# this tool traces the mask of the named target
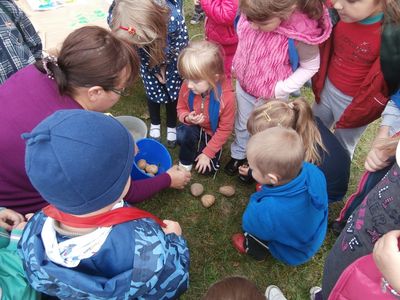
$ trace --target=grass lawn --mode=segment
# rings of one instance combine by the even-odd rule
[[[249,197],[254,191],[254,186],[242,185],[237,178],[229,177],[221,169],[215,180],[192,173],[192,183],[199,182],[205,186],[205,192],[215,195],[217,200],[215,205],[208,209],[203,208],[199,199],[192,196],[189,191],[189,187],[183,190],[167,190],[139,206],[153,213],[161,218],[175,220],[180,223],[189,245],[191,256],[190,279],[190,286],[188,292],[180,299],[199,299],[211,284],[218,280],[231,275],[240,275],[245,276],[254,281],[261,290],[265,290],[266,286],[270,284],[278,285],[284,292],[288,299],[309,299],[308,292],[311,287],[321,283],[324,260],[335,239],[334,235],[329,231],[321,249],[311,261],[299,267],[288,267],[272,258],[262,262],[257,262],[248,257],[240,254],[231,246],[230,239],[233,234],[241,231],[241,218]],[[110,111],[115,115],[135,115],[149,122],[145,95],[139,79],[134,89],[134,96],[123,99]],[[364,159],[378,126],[376,122],[366,131],[356,151],[352,165],[349,194],[355,190],[359,178],[363,170]],[[202,24],[191,26],[189,22],[193,9],[191,0],[185,0],[185,14],[191,36],[202,34]],[[218,187],[227,184],[235,185],[237,193],[233,198],[226,198],[218,193]],[[329,218],[331,222],[336,216],[344,203],[336,203],[329,207]],[[224,147],[222,159],[222,166],[229,161],[229,143]],[[312,102],[313,97],[311,91],[305,88],[301,93]],[[177,163],[178,146],[171,154]],[[165,141],[165,126],[162,126],[164,143]]]

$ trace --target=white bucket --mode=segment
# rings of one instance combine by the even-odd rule
[[[144,121],[136,117],[132,116],[117,116],[116,119],[127,128],[132,135],[135,141],[135,142],[147,136],[147,127]]]

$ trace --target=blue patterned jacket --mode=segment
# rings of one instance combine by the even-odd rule
[[[0,0],[0,85],[9,77],[20,69],[30,64],[34,63],[36,59],[40,59],[42,55],[42,45],[41,40],[31,22],[22,10],[15,4],[13,0]]]
[[[28,222],[18,247],[28,281],[38,291],[63,299],[109,299],[113,300],[126,299],[175,299],[188,289],[189,253],[185,239],[174,234],[165,235],[161,228],[152,219],[139,219],[114,226],[105,242],[100,249],[94,256],[82,260],[76,268],[67,268],[49,261],[41,240],[41,233],[44,222],[47,217],[40,211]],[[62,241],[68,238],[57,234],[58,242]]]

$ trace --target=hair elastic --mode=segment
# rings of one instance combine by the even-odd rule
[[[48,63],[52,63],[56,66],[58,67],[57,58],[55,56],[51,55],[48,56],[43,58],[42,62],[43,66],[44,69],[46,73],[48,78],[54,80],[54,74],[48,67]]]
[[[120,29],[124,30],[128,32],[128,34],[133,35],[137,34],[136,33],[136,31],[133,27],[129,26],[130,27],[119,26],[119,30]]]

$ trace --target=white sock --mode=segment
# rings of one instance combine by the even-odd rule
[[[151,124],[150,129],[149,136],[153,138],[159,138],[160,136],[160,124],[158,125]]]
[[[170,141],[175,141],[176,139],[176,127],[173,128],[167,127],[167,140]]]
[[[181,167],[185,169],[185,170],[190,172],[192,169],[193,164],[192,166],[192,164],[188,165],[186,165],[182,164],[179,160],[179,167]]]

